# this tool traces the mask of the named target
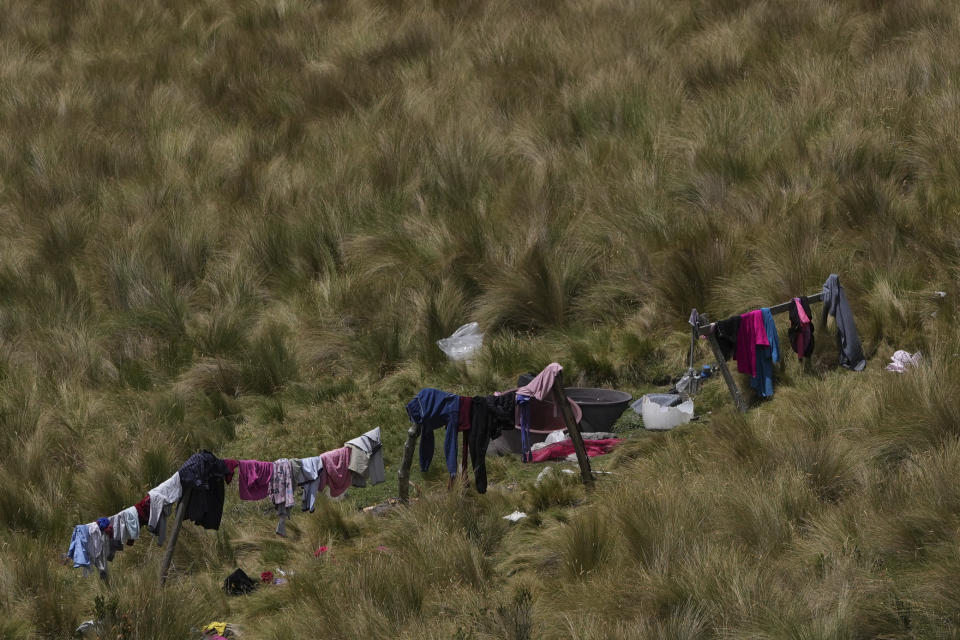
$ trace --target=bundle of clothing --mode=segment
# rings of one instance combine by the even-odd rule
[[[317,492],[327,491],[331,497],[339,497],[349,486],[364,487],[368,481],[374,485],[385,481],[385,473],[380,431],[378,427],[346,443],[343,447],[309,458],[282,459],[271,462],[248,460],[220,459],[207,450],[194,454],[169,478],[149,491],[141,501],[110,517],[102,517],[93,522],[75,526],[66,557],[87,576],[95,569],[106,579],[106,563],[113,560],[115,553],[134,543],[144,528],[155,536],[158,547],[165,543],[168,518],[175,503],[185,499],[184,518],[206,529],[218,529],[222,518],[226,485],[237,475],[239,497],[245,500],[261,500],[269,497],[276,508],[279,518],[276,533],[286,535],[285,523],[294,504],[294,484],[302,489],[302,511],[314,511]]]
[[[519,427],[521,431],[521,457],[525,462],[533,461],[530,438],[530,402],[545,400],[553,389],[554,381],[563,368],[558,363],[551,363],[525,386],[485,396],[461,396],[432,388],[424,388],[405,406],[410,420],[420,428],[420,468],[424,473],[430,469],[435,447],[434,430],[444,426],[445,434],[443,446],[447,470],[451,479],[456,477],[458,470],[459,433],[464,432],[461,463],[461,474],[466,472],[468,456],[472,464],[476,491],[485,493],[487,486],[485,461],[487,448],[491,440],[498,438],[503,431]],[[578,405],[570,400],[571,411],[577,423],[583,415]]]
[[[773,396],[773,363],[779,362],[780,352],[777,330],[769,308],[761,308],[717,322],[714,331],[724,359],[734,358],[737,362],[737,371],[751,375],[750,384],[760,397]],[[831,273],[823,287],[823,324],[830,315],[836,318],[839,359],[841,366],[860,372],[866,365],[853,316],[843,290],[836,275]],[[812,355],[814,348],[814,329],[809,301],[806,297],[794,297],[789,308],[790,324],[788,335],[792,348],[801,360]]]

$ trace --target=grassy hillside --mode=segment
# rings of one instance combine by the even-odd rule
[[[392,0],[141,0],[0,0],[0,619],[1,638],[62,638],[93,614],[98,594],[112,613],[129,616],[136,638],[182,638],[213,619],[237,621],[252,638],[955,637],[960,619],[960,368],[956,309],[960,247],[960,27],[955,3],[934,1],[720,0],[442,1]],[[682,370],[691,306],[719,317],[818,290],[829,272],[841,274],[871,363],[863,374],[837,370],[832,338],[822,326],[811,372],[789,357],[774,399],[739,417],[714,381],[696,401],[703,421],[668,434],[630,433],[592,495],[562,476],[535,487],[536,469],[496,459],[489,494],[447,492],[441,470],[414,479],[423,495],[412,507],[377,518],[357,511],[392,494],[406,426],[403,404],[423,385],[474,394],[511,386],[516,375],[558,360],[574,382],[643,392]],[[275,538],[271,515],[231,494],[220,533],[185,528],[167,588],[155,586],[161,549],[141,543],[120,555],[107,586],[60,565],[73,525],[129,507],[197,449],[268,460],[327,451],[376,424],[384,428],[389,483],[292,521],[290,539]],[[433,342],[471,319],[487,331],[483,353],[470,367],[448,363]],[[227,600],[218,585],[238,564],[252,574],[279,566],[294,573],[289,585]],[[902,377],[881,370],[896,347],[925,353],[926,365]],[[514,527],[500,518],[517,507],[532,515]]]

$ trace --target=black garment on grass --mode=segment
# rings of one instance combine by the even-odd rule
[[[241,569],[237,568],[229,577],[224,580],[223,589],[228,595],[241,595],[249,593],[256,589],[258,585]]]
[[[469,439],[469,446],[471,461],[474,470],[475,484],[478,493],[485,493],[487,486],[487,479],[485,463],[486,451],[490,441],[500,436],[503,430],[515,429],[514,411],[515,411],[516,394],[512,393],[496,396],[473,396],[471,422],[471,428],[466,434]]]
[[[204,450],[191,456],[179,470],[180,482],[185,494],[189,488],[190,492],[184,517],[207,529],[218,529],[221,521],[224,502],[224,478],[229,470],[224,462],[208,451]]]
[[[735,353],[741,316],[735,315],[723,320],[717,322],[715,326],[715,335],[720,348],[721,353],[725,360],[730,360]]]

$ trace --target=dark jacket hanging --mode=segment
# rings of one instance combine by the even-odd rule
[[[730,360],[736,351],[737,337],[739,331],[740,319],[740,315],[735,315],[716,323],[715,330],[715,335],[724,359]]]
[[[180,481],[185,493],[187,489],[191,489],[184,517],[207,529],[218,529],[222,516],[224,500],[224,478],[228,472],[226,464],[208,451],[204,450],[190,457],[179,470]]]
[[[839,362],[841,366],[858,372],[865,368],[866,362],[852,313],[845,294],[836,274],[831,274],[823,285],[823,303],[822,322],[825,323],[828,315],[834,316],[836,321]]]
[[[516,393],[510,393],[497,396],[477,396],[473,398],[472,409],[471,427],[467,434],[469,441],[469,451],[474,472],[475,484],[478,493],[485,493],[487,486],[487,478],[485,464],[486,451],[490,441],[500,436],[502,431],[515,428],[514,420]]]

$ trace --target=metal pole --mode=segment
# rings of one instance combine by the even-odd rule
[[[592,487],[594,482],[588,457],[585,446],[563,388],[562,372],[559,372],[555,379],[552,392],[563,418],[574,446],[584,485],[588,488]]]
[[[167,545],[162,563],[160,578],[160,585],[164,586],[173,554],[178,538],[185,512],[191,496],[192,488],[188,487],[183,492],[180,499],[173,528],[170,534],[170,539]]]

